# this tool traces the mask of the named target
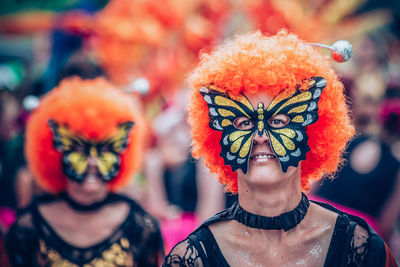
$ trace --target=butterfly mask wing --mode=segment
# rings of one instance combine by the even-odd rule
[[[308,137],[305,127],[318,121],[318,102],[321,94],[327,83],[325,79],[321,77],[311,77],[309,81],[308,89],[304,91],[297,90],[294,94],[286,98],[282,98],[282,93],[277,95],[271,102],[266,111],[266,119],[265,123],[268,136],[270,140],[271,147],[278,159],[280,163],[282,171],[286,172],[289,166],[297,167],[299,162],[305,159],[305,155],[310,149],[307,143]],[[289,117],[289,123],[283,127],[279,128],[272,127],[268,124],[268,120],[278,114],[283,114]]]
[[[125,122],[118,125],[116,134],[115,135],[99,145],[100,147],[100,151],[98,157],[98,168],[103,180],[106,181],[110,181],[118,174],[121,162],[120,158],[120,154],[125,150],[128,145],[129,135],[130,131],[134,124],[133,122],[129,121],[130,122]]]
[[[54,146],[58,151],[62,153],[62,167],[64,172],[67,176],[73,180],[80,182],[85,178],[87,174],[88,160],[88,156],[86,152],[89,146],[89,144],[82,138],[77,135],[73,134],[66,126],[58,124],[58,123],[52,120],[48,120],[48,124],[53,134],[53,142]]]
[[[234,125],[235,119],[242,117],[246,117],[250,119],[255,115],[255,111],[250,102],[242,95],[232,98],[218,90],[219,89],[211,85],[210,87],[202,87],[200,91],[209,108],[210,128],[218,131],[222,131],[222,137],[220,142],[221,148],[220,156],[224,159],[224,163],[231,166],[233,171],[240,169],[245,173],[247,173],[248,167],[248,161],[253,142],[253,137],[254,129],[246,130],[239,130]]]

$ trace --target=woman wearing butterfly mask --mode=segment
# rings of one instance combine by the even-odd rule
[[[63,81],[42,99],[29,121],[26,134],[26,154],[29,165],[39,185],[51,194],[38,198],[26,209],[20,213],[16,222],[8,234],[6,244],[9,257],[13,266],[159,266],[164,255],[162,241],[157,222],[132,200],[114,192],[126,184],[138,169],[141,163],[142,146],[144,135],[144,122],[139,110],[135,106],[132,98],[112,86],[105,79],[84,80],[72,78]]]
[[[200,63],[188,79],[193,89],[190,104],[189,119],[192,129],[194,156],[203,157],[210,170],[218,174],[220,182],[230,191],[238,194],[239,201],[230,208],[219,213],[206,221],[186,239],[176,245],[165,259],[163,266],[397,266],[390,251],[379,236],[360,218],[346,214],[328,205],[309,201],[304,193],[309,189],[311,180],[319,180],[322,176],[335,172],[341,161],[341,153],[354,133],[348,114],[342,84],[330,66],[329,59],[324,57],[311,45],[304,43],[295,36],[282,31],[275,36],[265,37],[259,32],[241,36],[218,47],[210,54],[203,55]]]

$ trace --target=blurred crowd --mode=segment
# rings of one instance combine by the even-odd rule
[[[180,240],[184,239],[201,222],[231,203],[236,197],[226,193],[201,162],[192,158],[190,152],[191,141],[187,123],[185,76],[198,62],[198,53],[235,34],[256,30],[272,35],[284,27],[308,41],[329,44],[340,39],[349,40],[353,46],[353,58],[345,64],[332,63],[338,71],[345,86],[357,134],[349,145],[342,168],[335,176],[315,183],[310,193],[312,199],[326,201],[364,217],[387,242],[397,260],[400,261],[400,8],[399,1],[325,0],[196,0],[192,1],[176,0],[151,1],[147,0],[34,0],[30,1],[3,1],[0,5],[0,235],[2,239],[15,218],[17,209],[27,207],[34,196],[43,193],[35,184],[24,157],[24,129],[30,114],[40,103],[40,98],[66,77],[78,75],[84,78],[105,77],[121,89],[136,95],[147,118],[146,154],[142,170],[122,192],[136,200],[151,214],[160,221],[166,252]]]

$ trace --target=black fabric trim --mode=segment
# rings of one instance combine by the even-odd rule
[[[106,198],[101,201],[100,201],[87,205],[82,204],[76,201],[69,196],[66,192],[63,192],[59,194],[59,198],[65,201],[70,207],[76,211],[81,212],[89,212],[98,210],[105,205],[111,203],[122,200],[117,196],[119,195],[112,194],[108,194]]]
[[[339,214],[336,221],[335,226],[328,250],[328,252],[325,261],[324,267],[328,267],[330,266],[334,267],[339,265],[342,260],[342,258],[346,256],[344,252],[344,245],[346,245],[342,243],[342,241],[346,236],[347,234],[349,221],[348,217],[343,216]],[[338,255],[340,255],[343,257],[338,257]]]
[[[197,249],[197,253],[198,252],[201,259],[207,258],[207,257],[202,245],[201,245],[200,241],[196,235],[192,235],[188,236],[188,238],[194,245]],[[202,262],[204,267],[211,267],[208,261],[206,262]]]
[[[217,258],[221,261],[218,263],[220,267],[226,266],[230,266],[223,255],[214,236],[209,228],[210,227],[204,227],[205,237],[208,244],[212,244],[212,246],[205,246],[206,248],[207,253],[209,256],[207,257],[211,257],[211,255],[215,258]]]

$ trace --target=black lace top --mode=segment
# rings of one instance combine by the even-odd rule
[[[11,227],[6,239],[6,248],[12,266],[83,266],[87,267],[92,266],[160,266],[164,254],[162,239],[157,222],[132,200],[119,195],[114,195],[121,201],[127,202],[130,207],[130,211],[127,217],[113,233],[107,238],[101,242],[90,247],[84,248],[78,248],[69,244],[60,237],[52,228],[41,215],[38,210],[38,206],[43,203],[47,203],[55,200],[53,196],[48,196],[37,199],[27,208],[20,213],[15,224]]]
[[[313,202],[339,214],[338,215],[324,266],[326,267],[347,266],[397,266],[390,251],[386,246],[384,242],[368,224],[362,218],[347,214],[325,203]],[[208,225],[219,221],[232,219],[232,209],[235,205],[230,208],[217,214],[205,222],[184,240],[176,245],[165,259],[163,266],[167,267],[174,266],[216,266],[225,267],[230,266],[221,251],[211,231],[209,230]],[[368,233],[368,237],[366,238],[355,231],[357,225],[366,229]]]

